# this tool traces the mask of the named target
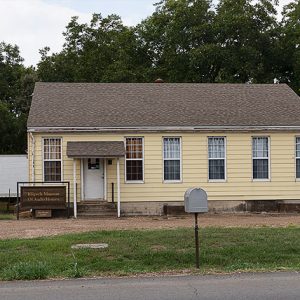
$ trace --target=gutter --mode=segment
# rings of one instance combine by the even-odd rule
[[[35,172],[34,168],[35,154],[35,140],[34,136],[31,131],[30,133],[31,143],[32,144],[31,149],[31,165],[32,169],[31,180],[33,182],[35,182]]]
[[[297,131],[300,130],[300,126],[181,126],[167,126],[163,127],[155,126],[143,127],[28,127],[28,132],[32,133],[33,132],[53,133],[62,132],[100,132],[163,132],[198,132],[227,131],[289,131],[293,130]]]

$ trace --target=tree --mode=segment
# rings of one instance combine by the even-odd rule
[[[20,55],[19,48],[15,45],[5,44],[3,41],[0,45],[0,154],[25,153],[27,147],[26,138],[26,121],[29,110],[34,83],[36,80],[35,71],[31,68],[25,68],[23,64],[23,59]]]
[[[216,81],[227,82],[235,82],[272,83],[275,77],[274,62],[277,52],[277,41],[279,34],[279,25],[276,19],[276,10],[272,0],[260,0],[256,1],[248,0],[221,0],[217,7],[217,12],[215,20],[215,31],[217,38],[218,47],[222,58],[222,64]]]
[[[15,146],[15,139],[17,130],[16,129],[16,119],[14,115],[9,109],[7,104],[2,102],[0,102],[0,154],[6,154],[17,153],[18,150]]]
[[[294,1],[284,7],[283,15],[283,19],[281,25],[281,33],[279,41],[280,49],[280,59],[276,65],[278,69],[278,78],[280,82],[285,82],[289,84],[299,95],[300,93],[300,1]]]
[[[221,0],[214,11],[211,1],[207,0],[162,0],[157,6],[155,13],[144,21],[138,27],[138,33],[151,60],[153,77],[161,77],[170,82],[273,82],[275,72],[273,63],[277,58],[278,23],[276,17],[276,1],[268,0],[253,1],[249,0]]]
[[[20,93],[20,84],[19,79],[23,70],[23,64],[22,66],[23,58],[20,57],[19,48],[15,46],[1,42],[0,45],[0,100],[8,104],[10,109],[14,111],[14,100],[16,96]]]
[[[80,24],[77,17],[73,17],[66,28],[64,34],[65,42],[62,52],[51,55],[48,54],[50,49],[46,48],[40,51],[42,56],[41,61],[38,65],[38,74],[42,81],[94,82],[133,82],[145,80],[144,69],[146,65],[144,59],[144,54],[138,46],[138,42],[133,28],[129,28],[123,25],[120,17],[113,15],[104,18],[99,14],[94,14],[90,24]]]
[[[213,27],[214,13],[210,0],[164,0],[157,4],[156,11],[136,28],[143,46],[148,55],[152,65],[151,75],[152,80],[158,77],[170,82],[189,82],[193,81],[200,82],[209,82],[214,81],[215,73],[215,65],[218,55],[215,51],[215,38],[213,32]]]

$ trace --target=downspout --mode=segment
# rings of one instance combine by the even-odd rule
[[[30,133],[31,143],[31,167],[32,171],[31,176],[31,181],[34,182],[35,180],[35,172],[34,168],[35,154],[35,140],[34,136],[31,131]]]
[[[74,157],[73,162],[73,204],[74,218],[77,218],[77,177],[76,179],[77,173],[76,175],[77,169],[76,160]]]

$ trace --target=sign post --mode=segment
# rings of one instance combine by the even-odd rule
[[[199,235],[198,218],[198,213],[195,213],[195,242],[196,254],[195,252],[196,258],[196,268],[200,269],[199,254]]]
[[[199,235],[198,218],[198,214],[208,212],[208,209],[207,194],[203,189],[199,188],[191,188],[186,191],[184,196],[185,206],[185,211],[188,213],[194,213],[195,215],[195,242],[196,268],[200,269],[199,247]]]

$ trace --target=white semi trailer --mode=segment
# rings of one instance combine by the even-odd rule
[[[28,162],[27,155],[0,155],[0,197],[17,197],[17,182],[24,181],[22,182],[28,181]]]

